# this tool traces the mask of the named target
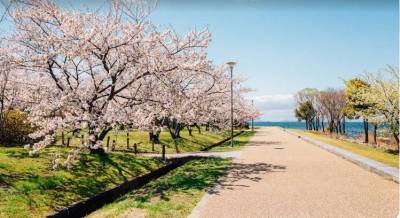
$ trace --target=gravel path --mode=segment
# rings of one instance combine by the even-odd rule
[[[190,217],[205,217],[209,218],[236,217],[329,217],[335,218],[344,217],[371,217],[384,218],[397,216],[399,205],[399,188],[398,184],[366,170],[352,163],[322,149],[301,140],[294,136],[289,134],[278,128],[260,128],[249,144],[242,151],[240,157],[236,158],[227,176],[219,181],[217,186],[207,194],[203,198],[193,211]]]

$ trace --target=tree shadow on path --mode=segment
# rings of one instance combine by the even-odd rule
[[[248,164],[240,163],[233,163],[229,168],[228,166],[227,174],[220,179],[216,182],[215,186],[208,191],[209,194],[219,194],[220,190],[225,189],[233,190],[236,187],[249,187],[248,185],[244,185],[239,183],[239,181],[247,181],[258,182],[262,180],[261,176],[269,173],[282,172],[286,172],[286,166],[262,163]]]

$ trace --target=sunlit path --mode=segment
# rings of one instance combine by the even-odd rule
[[[191,217],[396,217],[398,209],[398,184],[383,178],[320,148],[302,141],[278,128],[260,128],[247,147],[243,149],[240,157],[236,159],[227,177],[219,182],[219,186],[204,196],[202,200],[193,211]]]

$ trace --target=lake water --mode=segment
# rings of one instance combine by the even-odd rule
[[[301,129],[305,129],[305,122],[264,122],[258,121],[260,122],[254,122],[255,127],[256,126],[276,126],[286,128]],[[351,137],[356,137],[359,135],[364,133],[363,124],[362,122],[346,122],[346,134]],[[374,128],[370,125],[369,130],[370,128],[370,131]]]

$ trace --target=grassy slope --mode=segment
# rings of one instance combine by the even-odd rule
[[[226,159],[212,158],[196,160],[190,162],[155,181],[152,182],[140,189],[131,192],[115,202],[106,206],[90,215],[89,218],[112,217],[132,217],[134,213],[138,217],[172,217],[176,218],[181,217],[187,217],[208,188],[213,185],[217,178],[224,174],[226,168],[232,160]]]
[[[191,137],[186,129],[181,131],[181,139],[176,140],[177,145],[178,149],[181,153],[198,151],[207,146],[222,140],[229,136],[229,132],[214,133],[207,131],[202,130],[201,134],[198,133],[197,129],[193,129],[192,135]],[[130,149],[133,149],[133,143],[139,143],[138,148],[139,152],[151,152],[151,143],[147,132],[140,131],[136,130],[132,130],[129,135],[129,139]],[[169,132],[163,131],[160,136],[160,144],[155,146],[155,152],[161,153],[161,144],[166,144],[166,153],[176,153],[176,148],[174,142],[170,136]],[[127,149],[126,137],[126,133],[122,131],[116,136],[113,131],[108,134],[110,137],[110,145],[112,140],[116,140],[116,149]],[[71,137],[71,145],[75,146],[79,145],[80,139],[79,137],[72,137],[70,133],[66,134],[64,138]],[[239,148],[231,148],[228,146],[222,146],[224,147],[221,151],[233,150],[237,150]],[[59,135],[56,144],[61,145],[61,140]],[[106,144],[107,136],[104,141],[104,144]]]
[[[69,149],[53,148],[46,149],[38,157],[34,158],[28,157],[27,151],[22,148],[8,148],[0,147],[0,217],[40,217],[51,213],[58,209],[68,206],[73,203],[120,184],[127,180],[160,167],[162,163],[152,159],[141,157],[135,157],[128,155],[111,154],[107,157],[95,155],[82,154],[82,160],[71,170],[59,170],[55,171],[51,170],[53,157],[51,156],[56,152],[66,153]]]
[[[36,217],[46,215],[73,203],[120,184],[127,180],[155,169],[163,164],[148,158],[118,153],[112,153],[105,157],[94,155],[83,154],[82,159],[73,169],[52,171],[52,163],[54,153],[61,153],[64,157],[73,148],[51,147],[43,150],[39,157],[29,157],[26,149],[15,147],[0,147],[0,217]],[[203,131],[200,135],[195,129],[191,137],[185,129],[182,133],[183,139],[179,140],[179,148],[181,152],[192,151],[197,151],[206,146],[228,137],[228,133],[214,133]],[[216,147],[211,151],[226,151],[239,149],[247,142],[252,134],[248,132],[236,138],[234,148],[230,147],[228,142],[220,147]],[[151,147],[147,133],[134,131],[130,134],[131,142],[143,142],[138,149],[150,151]],[[175,147],[167,132],[163,132],[161,136],[161,142],[167,144],[167,152],[175,154]],[[121,133],[117,139],[120,143],[119,147],[125,149],[126,135]],[[74,138],[76,146],[79,142],[79,138]],[[161,152],[159,144],[155,151]]]
[[[347,141],[335,139],[318,133],[292,129],[291,131],[319,140],[328,144],[333,145],[338,147],[352,152],[366,157],[380,162],[387,165],[394,167],[399,167],[399,155],[393,154],[382,148],[376,148],[364,145]]]

